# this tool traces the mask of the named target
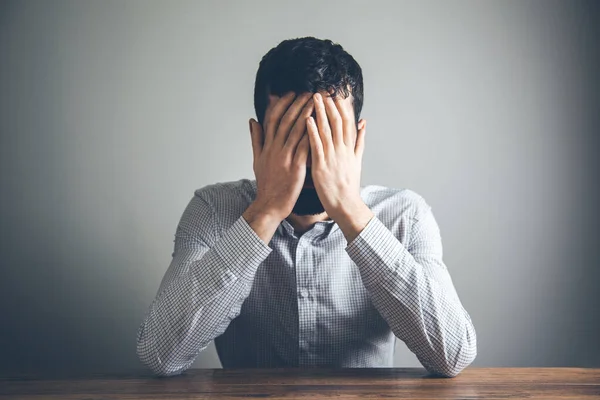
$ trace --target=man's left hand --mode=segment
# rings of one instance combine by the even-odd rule
[[[319,92],[313,96],[316,113],[316,121],[310,116],[307,122],[307,129],[310,143],[312,163],[311,167],[313,182],[320,200],[329,216],[337,222],[349,242],[354,239],[374,215],[363,201],[360,195],[360,180],[363,154],[365,143],[366,121],[362,118],[358,123],[358,133],[357,131],[351,103],[345,101],[338,96],[334,99],[328,96],[324,98]]]

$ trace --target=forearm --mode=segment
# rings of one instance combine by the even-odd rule
[[[386,227],[378,219],[372,219],[363,232],[348,246],[348,253],[359,268],[363,282],[370,293],[373,303],[398,338],[404,341],[409,348],[429,371],[446,376],[454,376],[471,363],[476,354],[476,335],[469,316],[462,306],[445,267],[439,258],[430,257],[426,263],[419,263]]]
[[[216,337],[223,333],[233,318],[239,315],[241,305],[250,292],[255,272],[260,264],[271,251],[251,230],[247,223],[240,218],[215,245],[198,260],[193,260],[194,255],[183,252],[181,256],[176,254],[173,263],[191,263],[185,273],[178,276],[161,290],[152,304],[139,332],[137,349],[140,359],[156,373],[160,375],[174,375],[186,369],[193,363],[196,356]]]
[[[460,303],[447,292],[441,285],[426,274],[423,267],[419,265],[409,255],[403,260],[397,262],[397,272],[386,272],[380,276],[378,283],[374,282],[369,285],[369,291],[377,308],[388,323],[398,338],[403,340],[420,361],[430,372],[450,377],[456,375],[472,362],[476,354],[476,337],[474,328],[468,315]]]

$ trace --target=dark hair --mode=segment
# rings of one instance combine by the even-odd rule
[[[363,82],[362,71],[359,65],[352,56],[343,49],[341,45],[334,43],[330,40],[323,40],[312,37],[285,40],[270,50],[261,60],[256,77],[254,93],[254,105],[259,124],[263,124],[269,94],[281,96],[290,91],[297,93],[324,91],[331,93],[332,98],[340,94],[345,98],[352,94],[355,118],[358,122],[363,103]]]

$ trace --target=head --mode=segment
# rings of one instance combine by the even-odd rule
[[[254,93],[254,104],[258,122],[263,125],[266,110],[270,103],[288,92],[292,91],[299,95],[306,92],[314,93],[318,92],[325,93],[333,97],[339,96],[352,102],[356,124],[358,123],[363,103],[363,80],[361,68],[351,55],[344,50],[341,45],[334,43],[330,40],[323,40],[312,37],[285,40],[267,52],[260,62],[256,77]],[[293,211],[296,215],[313,215],[323,213],[324,209],[312,184],[309,162],[307,173],[307,183],[303,189]]]

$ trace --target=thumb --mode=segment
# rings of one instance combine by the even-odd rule
[[[258,122],[251,118],[249,121],[249,126],[250,130],[253,153],[255,161],[259,157],[262,152],[263,142],[263,134],[261,125]]]
[[[357,137],[355,149],[355,154],[359,161],[362,161],[363,154],[364,152],[365,142],[366,124],[366,120],[361,120],[358,125],[359,129],[357,135]]]

